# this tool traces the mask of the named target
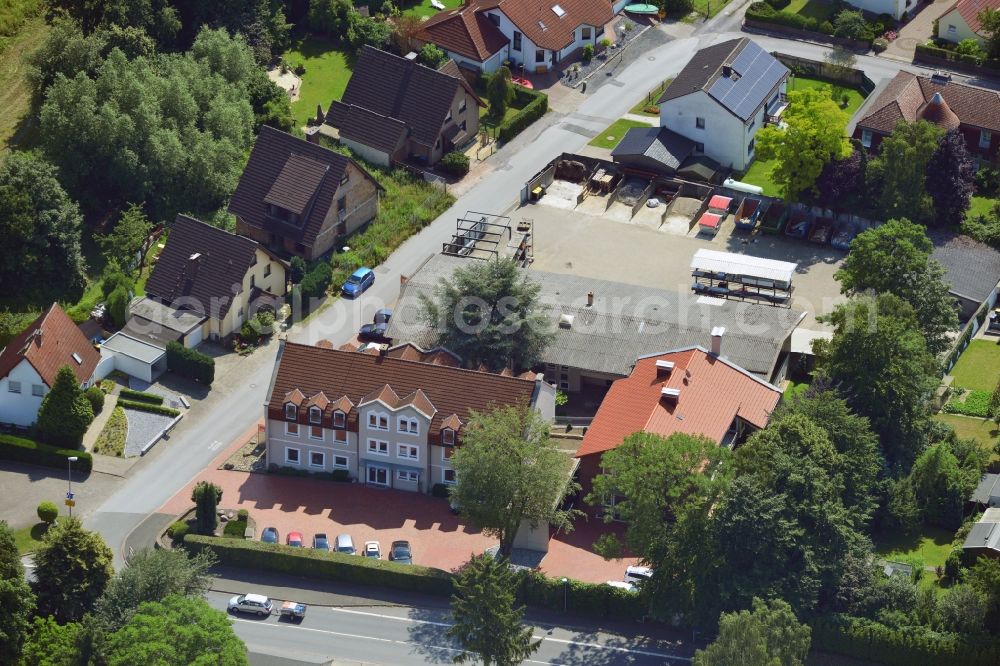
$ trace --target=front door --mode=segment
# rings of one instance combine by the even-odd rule
[[[368,484],[382,486],[389,486],[389,471],[387,468],[369,465],[367,468],[367,476]]]

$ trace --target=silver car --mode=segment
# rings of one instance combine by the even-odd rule
[[[242,612],[255,614],[262,617],[270,614],[273,608],[273,604],[269,598],[263,595],[255,594],[235,595],[228,601],[228,612]]]
[[[345,554],[354,555],[357,553],[351,537],[349,534],[341,534],[336,537],[335,548],[336,552]]]

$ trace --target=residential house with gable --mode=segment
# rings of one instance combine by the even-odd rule
[[[739,444],[753,431],[765,427],[782,394],[780,389],[724,358],[718,346],[711,350],[694,346],[639,358],[628,377],[616,381],[601,404],[575,455],[580,460],[579,477],[584,495],[590,492],[593,478],[602,472],[601,459],[603,454],[618,447],[631,433],[644,432],[667,437],[675,433],[704,436],[722,446],[731,448]],[[614,497],[607,499],[603,511],[613,511]],[[713,339],[721,344],[721,334]]]
[[[700,49],[665,90],[659,101],[661,126],[694,142],[694,155],[704,155],[723,166],[745,172],[755,156],[755,136],[768,119],[779,114],[785,103],[788,68],[750,39],[743,37]]]
[[[985,47],[988,36],[984,30],[979,19],[980,13],[987,9],[997,11],[1000,7],[1000,0],[958,0],[937,19],[937,37],[942,40],[957,43],[967,39],[975,39],[981,46]]]
[[[228,209],[235,216],[237,232],[282,255],[296,255],[308,260],[318,259],[335,247],[337,241],[373,219],[377,215],[380,193],[385,190],[356,160],[265,125],[261,129]]]
[[[485,105],[455,66],[434,70],[407,58],[397,56],[366,45],[360,53],[342,98],[332,101],[325,119],[325,124],[338,130],[340,142],[371,163],[387,167],[396,162],[413,160],[430,165],[437,163],[442,156],[475,140],[479,131],[479,109]]]
[[[52,305],[0,351],[0,423],[23,427],[34,425],[43,399],[54,383],[58,372],[64,365],[73,370],[82,388],[90,387],[102,378],[99,374],[100,354],[78,327],[56,302]]]
[[[286,342],[280,347],[265,407],[268,464],[315,472],[342,470],[366,485],[427,493],[437,484],[453,484],[457,480],[449,459],[459,445],[473,411],[481,412],[505,405],[527,405],[537,409],[548,422],[554,418],[555,388],[534,375],[517,377],[463,369],[452,365],[410,359],[404,348],[392,356],[384,346],[373,354]]]

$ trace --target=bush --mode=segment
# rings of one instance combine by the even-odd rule
[[[432,496],[438,498],[446,498],[449,496],[450,492],[448,485],[443,483],[436,483],[432,486],[431,493]]]
[[[172,540],[175,545],[178,544],[183,543],[190,529],[189,524],[185,521],[176,521],[169,526],[167,530],[167,534]]]
[[[1000,173],[996,168],[988,166],[983,166],[975,173],[975,184],[976,192],[979,196],[988,197],[994,197],[1000,190]]]
[[[301,282],[307,271],[306,263],[302,257],[296,256],[291,259],[290,266],[290,279],[293,284],[297,284]]]
[[[201,481],[193,488],[191,499],[196,505],[196,514],[197,528],[200,533],[208,535],[214,534],[218,521],[217,508],[222,496],[222,489],[210,482]]]
[[[944,407],[945,412],[980,418],[985,418],[989,417],[989,405],[992,392],[980,390],[970,390],[964,395],[964,400],[960,401],[956,398],[952,398]]]
[[[175,341],[167,342],[167,362],[170,369],[179,375],[210,386],[214,379],[214,359],[195,350],[187,348]]]
[[[249,518],[249,514],[248,510],[244,509],[239,509],[237,512],[237,518],[242,521],[247,522]]]
[[[102,412],[104,404],[105,395],[99,386],[92,386],[85,391],[85,395],[90,403],[95,416]]]
[[[873,41],[873,49],[876,53],[880,53],[886,50],[889,44],[888,40],[884,38],[880,37]]]
[[[331,480],[338,482],[348,482],[351,480],[350,471],[343,469],[336,469],[331,472]]]
[[[245,321],[240,330],[240,337],[243,342],[250,344],[256,344],[260,338],[260,334],[258,330],[251,321]]]
[[[589,62],[593,59],[594,53],[594,48],[592,44],[586,44],[583,48],[581,57],[584,62]]]
[[[158,405],[162,404],[165,399],[161,396],[156,394],[134,390],[126,388],[122,388],[119,394],[120,399],[135,402],[141,402]]]
[[[985,55],[984,51],[977,40],[973,38],[961,40],[955,47],[955,52],[961,55],[969,56],[978,59],[982,59]]]
[[[301,295],[304,302],[309,299],[321,297],[325,295],[332,278],[332,270],[329,264],[325,263],[320,263],[305,275],[300,284]]]
[[[58,507],[53,502],[47,501],[42,501],[37,508],[37,514],[40,520],[50,525],[55,522],[58,517],[59,511]]]
[[[179,416],[181,412],[179,410],[164,406],[143,402],[119,399],[117,405],[125,409],[129,409],[173,417]]]
[[[10,435],[0,434],[0,459],[9,460],[57,468],[65,471],[67,467],[67,458],[75,455],[78,459],[73,465],[73,470],[89,473],[92,468],[92,457],[90,453],[83,450],[63,449],[46,445],[27,439]]]
[[[260,334],[265,335],[270,335],[273,331],[273,327],[276,319],[274,312],[268,309],[264,309],[256,314],[255,318]]]
[[[832,35],[834,31],[834,25],[829,21],[824,21],[818,25],[818,31],[828,35]]]
[[[515,93],[515,103],[528,102],[525,106],[516,114],[502,123],[498,129],[498,139],[505,142],[510,141],[531,124],[540,118],[548,111],[548,98],[546,94],[522,89],[517,89]]]
[[[226,523],[222,534],[227,537],[243,539],[245,536],[247,525],[247,520],[233,520]]]
[[[460,152],[454,151],[445,155],[440,161],[438,167],[445,172],[460,177],[468,174],[470,167],[470,161],[468,156]]]

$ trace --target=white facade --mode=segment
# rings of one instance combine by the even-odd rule
[[[917,4],[916,0],[848,0],[847,4],[860,9],[876,14],[888,14],[898,19],[902,16],[903,12],[915,8]]]
[[[482,62],[445,49],[442,49],[446,56],[453,60],[460,65],[464,65],[488,74],[496,71],[508,57],[509,46],[502,49]]]
[[[975,33],[969,26],[957,8],[953,8],[938,19],[937,37],[942,40],[951,42],[956,44],[966,39],[975,39],[981,45],[985,45],[985,39],[981,36]]]
[[[586,44],[596,44],[604,27],[583,25],[576,27],[573,34],[575,39],[557,53],[549,49],[540,48],[525,35],[518,26],[511,21],[501,9],[494,8],[482,13],[495,23],[501,32],[509,41],[507,58],[517,67],[511,69],[515,74],[520,72],[520,65],[524,64],[524,71],[528,73],[538,73],[548,71]],[[489,70],[483,67],[483,71],[493,71],[502,63],[502,59]]]
[[[363,159],[378,166],[385,167],[389,167],[391,163],[391,158],[389,154],[367,145],[353,141],[340,135],[339,141]]]
[[[26,427],[35,423],[42,400],[49,388],[28,360],[22,359],[10,372],[6,377],[0,378],[0,422]]]

